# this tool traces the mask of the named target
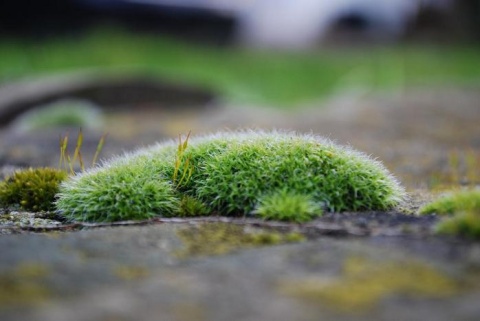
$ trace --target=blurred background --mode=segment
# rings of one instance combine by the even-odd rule
[[[316,99],[351,81],[350,85],[383,87],[402,83],[467,81],[477,77],[478,67],[472,60],[478,60],[477,50],[480,37],[480,3],[474,0],[391,0],[378,2],[374,0],[340,0],[335,2],[320,0],[246,0],[240,1],[222,0],[46,0],[41,2],[3,1],[0,8],[0,80],[4,82],[25,76],[83,69],[104,68],[113,70],[132,69],[171,79],[188,82],[213,89],[227,98],[248,102],[289,106]]]
[[[110,134],[104,149],[104,157],[192,131],[196,134],[223,129],[252,128],[272,128],[318,133],[378,156],[409,186],[434,186],[452,181],[459,184],[477,182],[480,159],[480,133],[477,125],[480,117],[480,2],[476,0],[295,0],[70,0],[14,1],[4,0],[0,6],[0,166],[52,165],[58,162],[58,136],[69,132],[73,137],[80,127],[84,130],[86,155],[105,131]]]

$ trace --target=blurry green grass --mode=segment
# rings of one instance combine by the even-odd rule
[[[104,68],[110,70],[122,70],[143,71],[169,79],[203,85],[218,91],[228,99],[244,103],[263,104],[289,107],[317,99],[346,88],[360,88],[370,90],[387,89],[418,85],[448,85],[480,83],[480,47],[422,47],[418,46],[361,48],[331,51],[300,53],[256,52],[231,48],[219,48],[190,44],[169,38],[142,34],[135,34],[117,29],[98,29],[82,35],[62,37],[40,41],[28,40],[0,39],[0,81],[14,80],[25,76],[92,68]]]

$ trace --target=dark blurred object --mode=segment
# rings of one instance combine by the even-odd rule
[[[232,11],[225,9],[219,4],[224,3],[228,3],[231,1],[202,0],[84,0],[70,0],[76,3],[79,7],[86,8],[104,19],[108,19],[112,21],[120,22],[125,25],[136,30],[151,31],[161,32],[183,37],[192,40],[199,40],[222,44],[230,41],[233,32],[234,22]]]
[[[25,2],[26,1],[4,0],[0,4],[0,36],[47,36],[75,32],[96,25],[110,25],[119,24],[133,30],[152,31],[184,37],[188,39],[213,42],[221,44],[227,42],[231,39],[234,24],[233,19],[219,11],[205,8],[196,8],[181,5],[182,1],[169,1],[148,1],[102,0],[49,0]]]
[[[457,4],[459,15],[459,19],[463,19],[464,25],[465,30],[470,31],[471,36],[475,38],[478,41],[480,41],[480,0],[458,0],[458,6]]]
[[[78,30],[92,25],[118,23],[136,30],[145,30],[181,36],[190,40],[197,40],[223,44],[235,39],[249,45],[263,47],[296,47],[303,48],[327,42],[338,43],[344,39],[346,43],[370,41],[395,41],[403,39],[462,41],[473,39],[480,39],[480,0],[391,0],[387,1],[365,0],[207,0],[48,0],[27,2],[23,0],[4,0],[0,5],[0,34],[21,35],[47,35]]]
[[[144,75],[110,75],[103,71],[91,72],[81,72],[30,79],[15,83],[11,83],[0,88],[0,127],[6,125],[20,114],[37,106],[51,103],[62,99],[71,98],[84,100],[92,102],[108,110],[118,111],[124,109],[132,110],[139,112],[149,108],[160,109],[173,109],[179,111],[204,109],[212,106],[217,96],[210,90],[182,83],[168,81]]]
[[[472,40],[480,41],[480,0],[456,0],[443,7],[438,7],[430,6],[422,7],[417,16],[412,22],[406,35],[406,40],[418,40],[424,41],[447,42],[470,41]]]
[[[83,8],[79,7],[71,0],[55,0],[27,1],[4,0],[0,2],[0,35],[34,35],[32,36],[55,34],[76,29],[87,24],[96,17],[92,12]]]

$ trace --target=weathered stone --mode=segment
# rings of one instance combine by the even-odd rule
[[[102,320],[106,318],[124,320],[174,320],[258,320],[317,320],[321,319],[350,320],[384,320],[394,315],[397,319],[450,320],[470,320],[479,315],[478,300],[480,296],[480,245],[433,238],[394,238],[388,237],[358,238],[319,238],[306,242],[255,248],[238,249],[223,255],[192,257],[176,255],[184,246],[178,233],[190,227],[184,224],[162,224],[153,226],[108,228],[66,233],[14,235],[0,237],[2,256],[0,264],[0,298],[9,297],[0,302],[0,315],[3,320]],[[341,288],[349,286],[352,296],[342,296]],[[355,291],[361,291],[365,297],[356,300]]]

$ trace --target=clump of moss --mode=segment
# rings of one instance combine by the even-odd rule
[[[64,183],[56,203],[58,209],[63,210],[63,214],[67,219],[77,221],[103,221],[107,222],[123,220],[136,220],[149,219],[161,214],[168,217],[176,215],[179,211],[180,202],[171,183],[152,173],[145,171],[131,171],[120,168],[110,168],[110,170],[95,169],[88,175],[81,174],[73,177]],[[64,191],[68,187],[68,194]]]
[[[455,214],[451,217],[441,220],[435,227],[435,231],[440,234],[455,235],[465,237],[471,239],[480,240],[480,211],[475,212],[471,211],[470,212],[460,212]]]
[[[55,209],[54,201],[55,197],[59,190],[59,184],[67,178],[67,173],[63,171],[52,168],[31,168],[24,170],[18,171],[4,181],[0,183],[0,204],[7,207],[18,206],[23,209],[31,211],[51,211]]]
[[[188,195],[184,195],[181,199],[179,209],[178,216],[183,217],[187,217],[204,216],[209,214],[210,212],[208,208],[204,203],[200,201],[195,198]]]
[[[420,211],[421,214],[431,214],[448,215],[448,217],[443,219],[435,225],[435,232],[442,234],[455,235],[473,239],[480,239],[480,190],[476,189],[457,192],[439,199],[423,207]]]
[[[224,215],[241,215],[250,214],[257,208],[264,208],[269,196],[286,190],[293,195],[302,195],[310,200],[301,206],[308,204],[306,213],[313,213],[311,204],[322,204],[323,210],[336,211],[388,210],[401,203],[405,191],[380,163],[361,153],[346,147],[339,146],[326,139],[316,136],[291,133],[249,131],[245,132],[222,133],[195,138],[187,142],[170,141],[115,159],[101,167],[78,175],[62,184],[57,206],[61,213],[74,220],[93,220],[97,221],[148,218],[156,215],[171,216],[179,213],[179,201],[186,194],[201,202],[213,213]],[[299,219],[294,215],[291,206],[284,202],[283,209],[291,211],[285,216],[281,214],[274,217],[295,220],[304,220],[305,210]]]
[[[263,218],[277,220],[286,221],[305,222],[310,220],[313,218],[322,214],[322,208],[320,204],[315,202],[309,195],[296,194],[288,190],[284,189],[276,193],[267,196],[261,199],[257,208],[254,212]]]

